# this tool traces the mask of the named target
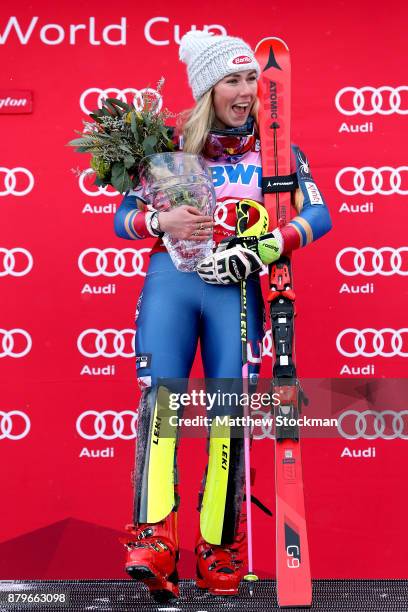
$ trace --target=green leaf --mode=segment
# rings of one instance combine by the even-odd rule
[[[133,112],[131,114],[131,130],[134,136],[136,143],[140,142],[139,141],[139,136],[137,128],[136,114]]]
[[[99,177],[98,178],[97,174],[94,182],[94,185],[101,186],[106,186],[111,184],[109,179],[106,177],[103,178]]]
[[[120,111],[112,104],[107,100],[105,100],[104,103],[104,107],[107,108],[111,115],[112,115],[115,117],[120,117],[121,115]]]
[[[77,138],[68,142],[69,145],[72,146],[83,146],[85,145],[90,146],[90,141],[85,138]]]
[[[96,122],[101,123],[101,119],[98,117],[100,116],[95,113],[90,113],[89,116],[96,121]]]
[[[107,98],[106,101],[114,105],[124,109],[124,110],[128,111],[128,112],[132,110],[132,107],[126,103],[118,99],[114,98]]]
[[[157,137],[153,135],[149,135],[151,136],[146,137],[143,142],[142,145],[145,155],[149,155],[155,153],[155,149],[154,148],[157,143]]]
[[[132,167],[135,163],[135,158],[131,155],[127,155],[124,159],[124,165],[126,169],[128,169]]]
[[[112,167],[112,184],[115,188],[115,189],[121,193],[123,193],[132,187],[132,183],[125,167],[122,162],[115,162]]]

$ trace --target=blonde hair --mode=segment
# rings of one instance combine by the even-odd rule
[[[181,113],[178,123],[178,131],[183,135],[183,151],[194,154],[198,154],[202,152],[208,133],[213,126],[216,118],[213,102],[213,87],[203,95],[197,102],[194,107]],[[258,128],[258,119],[259,99],[256,98],[251,108],[250,113],[255,119],[256,128]]]

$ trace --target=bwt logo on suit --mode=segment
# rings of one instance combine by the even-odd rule
[[[6,44],[9,40],[13,42],[16,40],[26,46],[31,40],[38,37],[43,44],[54,46],[67,42],[70,46],[82,42],[87,38],[90,45],[98,46],[104,43],[111,46],[127,45],[127,17],[120,17],[120,23],[109,24],[104,27],[97,25],[95,17],[89,17],[87,23],[72,24],[64,25],[53,23],[40,24],[38,16],[32,16],[31,20],[25,19],[20,20],[15,16],[11,16],[0,35],[0,44]],[[176,24],[170,27],[170,31],[162,32],[162,23],[170,24],[170,19],[166,17],[155,17],[146,22],[144,29],[144,35],[147,42],[156,46],[169,45],[173,42],[179,44],[181,39],[180,26]],[[218,34],[226,34],[226,29],[220,25],[202,25],[202,29]],[[196,26],[192,24],[191,29],[195,30]]]

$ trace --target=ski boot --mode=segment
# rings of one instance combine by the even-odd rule
[[[197,559],[196,572],[196,585],[202,589],[208,589],[208,592],[213,595],[238,595],[238,587],[243,574],[243,570],[246,557],[246,535],[245,531],[239,531],[236,535],[232,544],[223,546],[209,544],[202,537],[199,530],[197,538],[195,550]]]
[[[176,565],[179,558],[177,530],[177,513],[173,510],[166,518],[157,523],[146,523],[135,525],[127,525],[125,529],[133,535],[130,539],[122,540],[127,550],[126,571],[133,579],[142,581],[148,587],[151,594],[155,600],[161,603],[179,597],[178,576]]]

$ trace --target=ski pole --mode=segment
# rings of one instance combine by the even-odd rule
[[[250,459],[250,429],[247,422],[249,415],[248,402],[244,403],[244,453],[245,475],[245,485],[247,529],[248,572],[244,577],[245,581],[249,582],[249,590],[251,597],[253,594],[253,582],[258,581],[258,577],[253,571],[252,517],[251,498]],[[259,204],[251,200],[245,199],[237,202],[237,216],[236,233],[237,237],[243,237],[253,235],[259,235],[265,232],[268,226],[268,218],[266,210]],[[243,394],[249,394],[248,373],[247,323],[247,283],[245,279],[240,282],[240,318],[241,340],[242,366],[242,378]],[[249,210],[252,206],[259,211],[259,220],[253,227],[247,229],[249,214]]]

